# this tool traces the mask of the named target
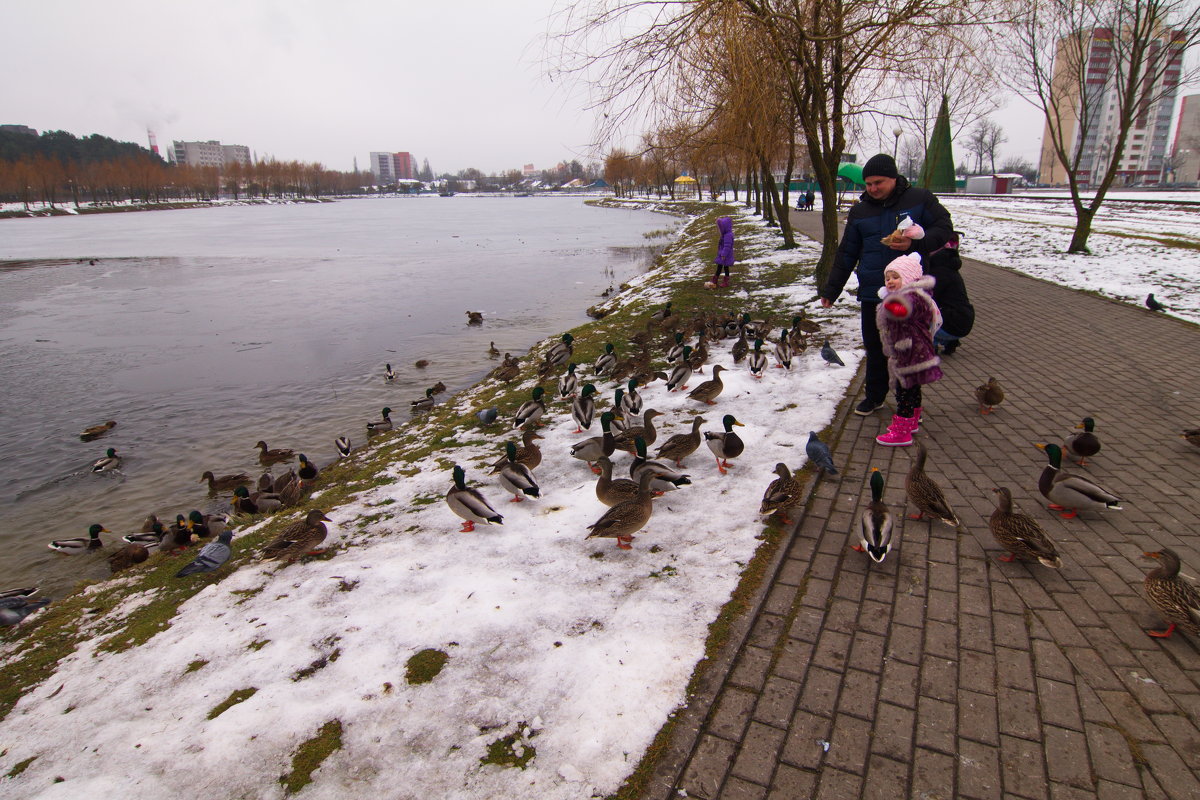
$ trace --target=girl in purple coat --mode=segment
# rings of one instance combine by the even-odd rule
[[[734,262],[734,238],[731,218],[727,216],[717,218],[717,224],[720,234],[717,255],[715,259],[716,271],[712,282],[714,286],[729,287],[729,269]]]
[[[879,293],[882,299],[877,309],[876,319],[892,385],[895,391],[897,409],[888,431],[875,439],[880,444],[890,446],[909,446],[912,442],[912,435],[918,430],[922,407],[921,386],[939,380],[943,375],[934,344],[934,335],[942,323],[940,311],[929,293],[935,284],[934,277],[923,275],[920,254],[913,253],[896,258],[886,265],[884,273],[885,284]]]

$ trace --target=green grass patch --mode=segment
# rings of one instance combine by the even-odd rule
[[[494,765],[507,768],[517,768],[524,770],[528,764],[536,755],[536,749],[518,732],[495,740],[489,743],[486,755],[480,759],[480,763]],[[518,727],[518,731],[527,729],[525,723],[521,723]]]
[[[7,778],[15,778],[24,772],[39,756],[32,756],[15,764],[12,768],[6,775]]]
[[[207,720],[212,720],[219,716],[233,706],[241,703],[253,696],[257,691],[257,687],[249,687],[234,691],[223,701],[209,711],[207,715]]]
[[[302,743],[293,755],[290,771],[278,779],[284,788],[286,794],[295,794],[310,783],[312,774],[318,769],[327,757],[341,748],[343,728],[339,720],[334,719],[324,724],[314,737]]]
[[[185,674],[197,671],[207,665],[210,662],[201,659],[190,662],[185,670]]]
[[[411,685],[427,683],[433,680],[441,671],[448,660],[448,654],[443,651],[435,649],[423,649],[409,658],[406,664],[406,682]]]
[[[248,645],[247,649],[251,651],[257,651],[269,644],[271,640],[267,639],[259,639],[261,640],[256,640]]]

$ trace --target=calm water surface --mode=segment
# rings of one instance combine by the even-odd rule
[[[586,321],[584,311],[604,289],[646,269],[655,254],[643,233],[673,227],[670,218],[648,212],[590,208],[577,198],[436,198],[358,199],[324,204],[237,207],[0,221],[0,427],[5,455],[0,460],[0,589],[36,583],[51,597],[84,578],[108,574],[103,557],[65,557],[46,548],[49,540],[79,536],[95,521],[119,535],[134,531],[149,512],[170,519],[195,507],[209,512],[228,508],[199,482],[202,472],[260,474],[255,441],[304,452],[319,465],[332,460],[337,435],[363,445],[366,425],[387,404],[404,420],[410,402],[439,379],[453,392],[471,384],[496,365],[487,355],[489,343],[518,355],[539,340]],[[87,468],[111,446],[125,459],[119,472],[94,475]],[[80,431],[110,418],[119,424],[100,440],[80,442]],[[483,327],[466,326],[467,309],[484,312]],[[392,385],[382,379],[386,361],[400,374]],[[423,371],[412,366],[421,358],[433,362]]]

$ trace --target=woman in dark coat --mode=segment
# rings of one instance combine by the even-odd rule
[[[951,355],[960,344],[960,339],[968,335],[973,326],[974,314],[961,273],[962,262],[958,250],[959,235],[956,231],[951,240],[936,251],[929,254],[925,271],[936,279],[932,295],[942,314],[943,324],[935,335],[935,345],[941,347],[944,355]]]

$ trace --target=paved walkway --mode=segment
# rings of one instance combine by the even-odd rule
[[[1140,553],[1167,545],[1181,554],[1185,572],[1200,576],[1200,453],[1177,435],[1200,424],[1200,328],[968,259],[963,273],[978,315],[974,331],[947,362],[945,379],[926,392],[921,436],[930,451],[929,472],[944,488],[970,532],[960,536],[946,526],[904,520],[898,546],[881,566],[850,549],[872,466],[887,475],[886,501],[899,513],[910,450],[874,444],[891,411],[864,418],[849,413],[850,401],[834,424],[834,460],[844,469],[840,480],[816,482],[807,513],[779,552],[771,579],[685,710],[646,798],[756,799],[761,798],[1105,798],[1200,798],[1200,642],[1177,634],[1169,640],[1150,639],[1142,629],[1162,624],[1143,597],[1141,583],[1151,564]],[[1046,460],[1033,442],[1059,441],[1086,415],[1094,416],[1104,450],[1083,470],[1125,499],[1125,510],[1064,521],[1045,509],[1035,484]],[[1035,565],[1003,562],[987,527],[996,485],[1011,487],[1017,506],[1039,520],[1065,557],[1062,572]],[[1009,398],[994,414],[979,415],[972,390],[991,375],[1001,381]],[[819,238],[816,213],[792,213],[798,230]]]

